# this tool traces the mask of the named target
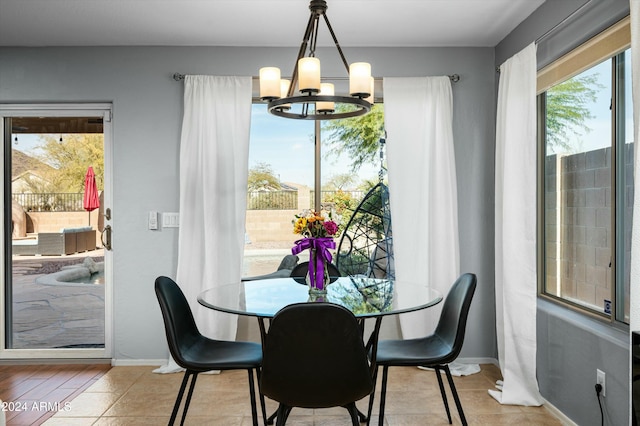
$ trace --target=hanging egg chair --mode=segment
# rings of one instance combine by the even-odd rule
[[[381,180],[365,196],[354,211],[343,232],[337,248],[336,265],[343,276],[363,276],[371,278],[386,278],[391,279],[395,278],[392,237],[391,217],[389,203],[389,189]]]

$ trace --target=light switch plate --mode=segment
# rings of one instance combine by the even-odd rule
[[[158,228],[158,212],[156,211],[151,211],[149,212],[148,221],[148,229],[151,230],[157,230]]]
[[[163,228],[172,228],[179,227],[179,213],[177,212],[166,212],[161,216],[163,216],[163,220],[162,224]]]

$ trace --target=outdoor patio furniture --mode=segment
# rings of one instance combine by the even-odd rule
[[[17,255],[35,255],[39,253],[37,253],[38,247],[38,240],[35,238],[27,238],[23,239],[12,240],[12,254]]]
[[[17,240],[13,240],[12,245],[12,254],[17,255],[65,255],[94,250],[96,249],[96,230],[89,227],[82,227],[78,228],[65,228],[58,232],[42,232],[38,233],[36,238]]]

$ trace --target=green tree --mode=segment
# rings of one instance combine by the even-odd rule
[[[563,149],[569,151],[575,151],[578,147],[571,146],[571,137],[583,135],[591,130],[587,124],[587,120],[594,118],[589,108],[589,104],[594,102],[598,92],[603,86],[598,82],[599,74],[592,74],[572,78],[555,86],[547,91],[546,98],[547,143],[551,150]],[[384,128],[384,119],[383,108],[381,104],[375,104],[370,113],[363,116],[339,120],[329,120],[324,123],[322,129],[328,149],[328,155],[338,156],[344,153],[348,154],[352,160],[351,167],[351,172],[357,172],[361,165],[365,163],[375,161],[379,146],[379,141]],[[347,109],[344,105],[338,105],[338,111]]]
[[[581,136],[591,131],[586,121],[594,118],[588,105],[596,101],[597,91],[603,87],[598,81],[599,74],[592,74],[583,76],[577,76],[556,85],[549,89],[546,93],[546,141],[548,149],[555,152],[559,150],[573,152],[580,148],[571,145],[571,136]]]
[[[328,120],[324,122],[322,129],[323,135],[328,148],[328,155],[338,156],[345,153],[352,159],[351,168],[351,172],[357,172],[362,164],[375,161],[379,148],[379,141],[383,134],[384,124],[383,106],[379,104],[375,104],[369,113],[362,116],[349,118],[340,120]],[[337,111],[346,110],[346,105],[337,105]]]
[[[263,162],[261,162],[249,169],[248,176],[248,191],[269,190],[280,190],[281,187],[279,179],[275,174],[271,165]]]
[[[355,183],[355,176],[351,173],[343,173],[341,174],[333,175],[323,186],[323,190],[333,191],[338,190],[342,190],[351,185]]]
[[[53,170],[47,172],[45,177],[50,183],[48,192],[82,192],[84,188],[84,181],[88,167],[92,166],[95,174],[98,190],[104,190],[104,157],[103,153],[104,139],[102,134],[65,134],[61,136],[45,134],[40,136],[42,154],[38,155],[39,160],[52,166]]]

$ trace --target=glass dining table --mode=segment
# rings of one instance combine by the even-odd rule
[[[442,301],[442,294],[423,283],[408,282],[386,279],[349,276],[351,277],[331,277],[331,282],[327,287],[326,296],[312,296],[303,278],[274,278],[254,280],[220,286],[203,291],[198,297],[198,302],[205,307],[218,311],[245,316],[257,317],[263,344],[268,332],[264,321],[273,318],[278,311],[288,305],[295,303],[311,303],[326,302],[338,304],[350,310],[360,321],[364,340],[364,319],[374,318],[375,322],[366,343],[367,350],[370,354],[372,362],[375,363],[377,345],[382,319],[386,316],[416,311],[436,305]],[[359,411],[361,422],[367,421],[366,416]],[[267,421],[272,422],[275,413]]]
[[[350,277],[332,277],[325,296],[310,296],[307,286],[301,278],[275,278],[255,280],[220,286],[203,291],[198,297],[198,302],[202,305],[217,311],[246,316],[254,316],[260,318],[271,318],[281,309],[289,304],[305,302],[328,302],[340,305],[348,309],[358,318],[377,318],[420,310],[436,305],[442,301],[442,294],[423,283],[401,282],[395,280],[352,276]]]
[[[262,339],[266,334],[265,319],[271,319],[281,309],[290,304],[326,302],[338,304],[348,309],[359,319],[364,331],[364,319],[375,318],[375,323],[367,342],[368,349],[372,349],[374,357],[381,321],[386,316],[416,311],[434,306],[442,301],[442,294],[423,283],[407,282],[388,279],[348,276],[350,277],[331,277],[331,282],[327,287],[326,296],[312,296],[303,278],[288,277],[253,280],[220,286],[203,291],[198,297],[198,302],[205,307],[218,311],[245,316],[253,316],[258,318]]]

